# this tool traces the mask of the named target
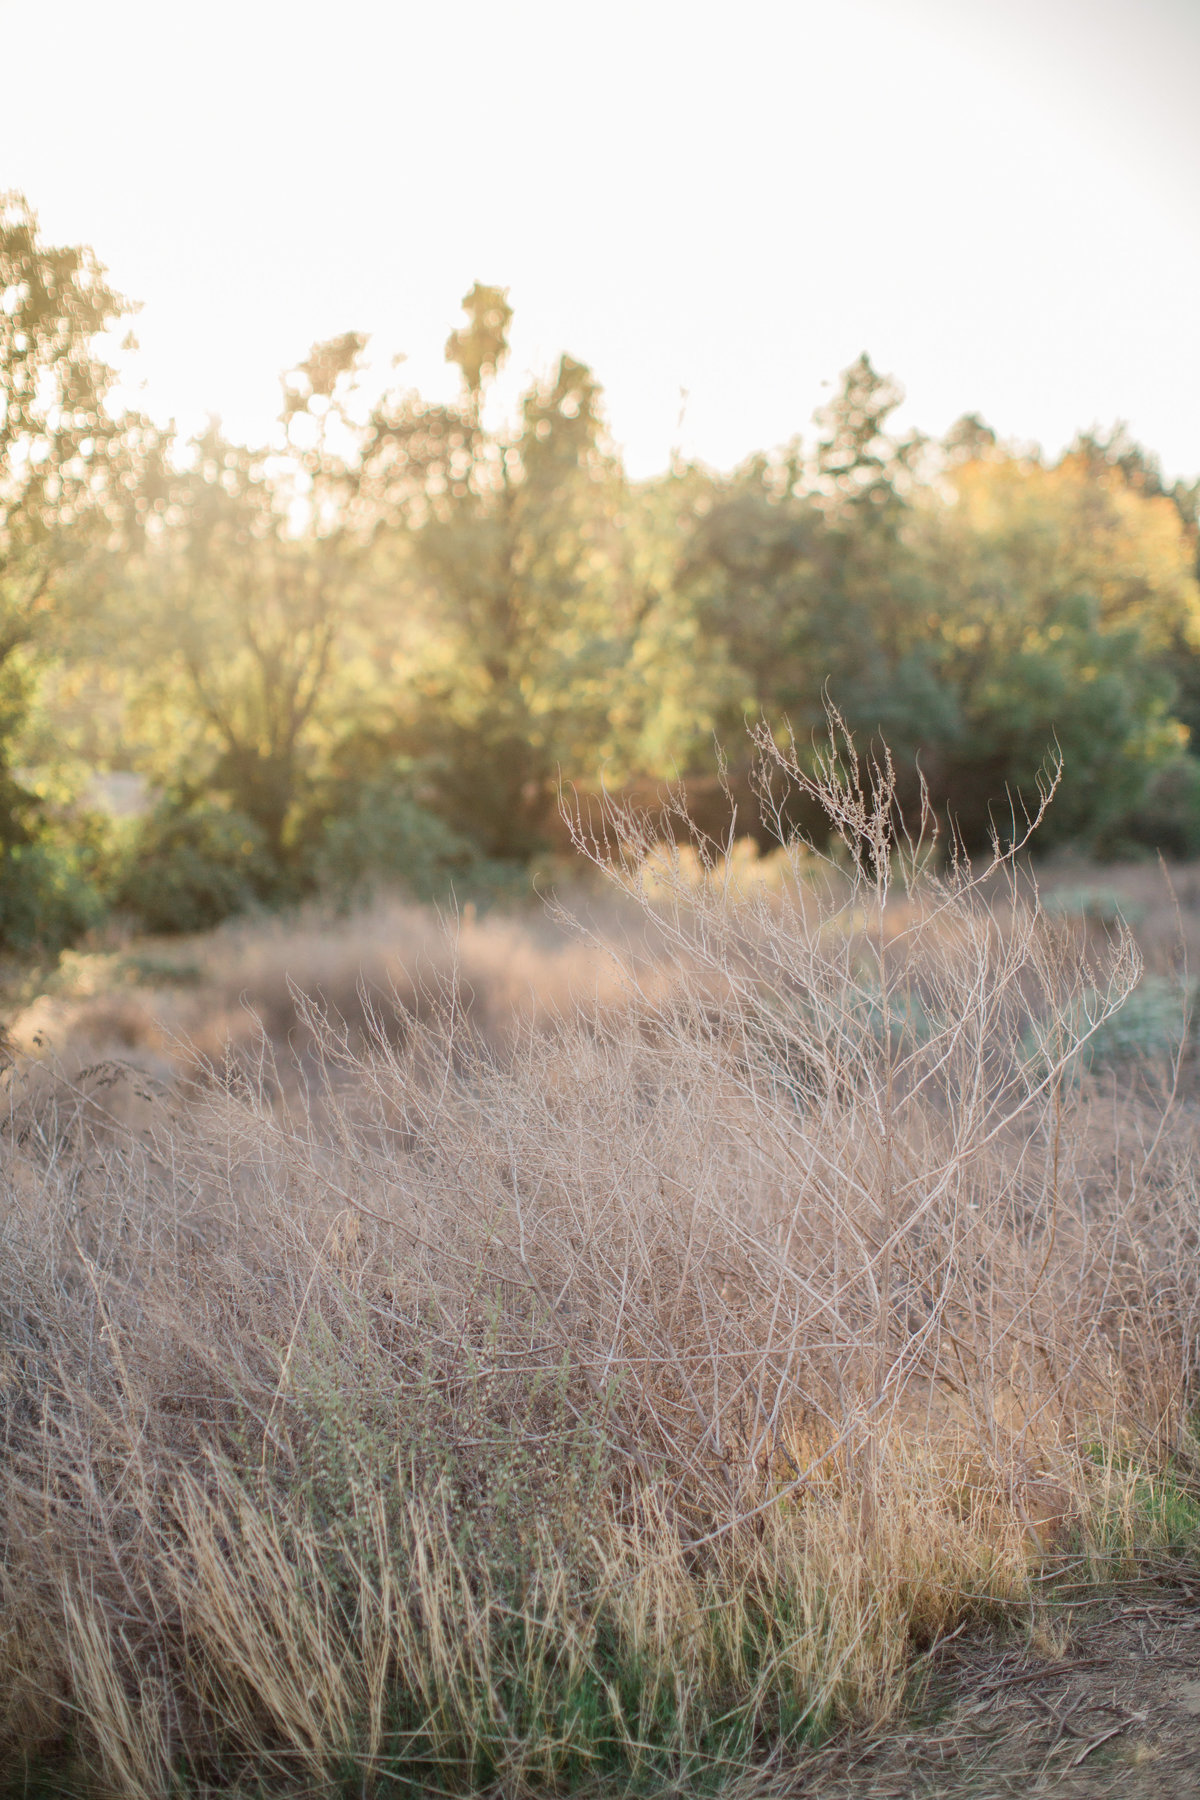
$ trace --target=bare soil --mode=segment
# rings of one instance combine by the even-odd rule
[[[953,1640],[934,1658],[919,1707],[890,1731],[856,1734],[828,1746],[799,1778],[795,1794],[819,1800],[1004,1800],[1021,1795],[1041,1800],[1200,1800],[1200,1582],[1173,1578],[1099,1599],[1061,1605],[1060,1655],[1038,1657],[1026,1645],[1005,1649],[993,1639]]]

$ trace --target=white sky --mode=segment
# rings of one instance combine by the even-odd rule
[[[374,333],[380,353],[408,352],[405,375],[430,393],[452,391],[441,348],[474,279],[509,285],[516,314],[511,391],[565,348],[593,365],[606,389],[611,426],[636,475],[662,468],[674,444],[721,467],[806,428],[832,377],[864,348],[909,389],[905,420],[937,433],[965,410],[980,410],[1000,432],[1058,449],[1081,426],[1123,418],[1176,475],[1200,470],[1200,0],[614,0],[192,0],[0,0],[0,185],[25,190],[50,240],[91,242],[118,286],[145,305],[136,323],[146,406],[192,427],[217,410],[233,433],[265,438],[278,406],[278,372],[318,339],[353,327]]]

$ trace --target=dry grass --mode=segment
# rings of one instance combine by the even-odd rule
[[[4,1557],[0,1591],[0,1728],[15,1759],[73,1740],[102,1785],[131,1797],[191,1791],[342,1793],[716,1785],[752,1767],[766,1784],[802,1745],[851,1713],[882,1718],[901,1704],[913,1654],[970,1614],[1027,1602],[1044,1559],[1069,1553],[1098,1574],[1197,1536],[1187,1410],[1200,1318],[1194,1140],[1178,1068],[1085,1066],[1141,974],[1138,950],[1119,920],[1100,934],[1046,916],[1008,865],[938,874],[920,844],[892,843],[888,770],[861,786],[835,741],[818,787],[843,836],[831,860],[794,846],[764,882],[704,844],[668,855],[637,816],[610,812],[611,845],[579,838],[647,928],[606,946],[475,923],[411,986],[381,925],[373,990],[347,984],[346,946],[287,938],[255,994],[267,1032],[228,1059],[133,1094],[116,1076],[18,1069],[8,1080],[0,1244]],[[248,965],[231,933],[216,948],[233,994]],[[779,778],[808,780],[791,755],[762,744]]]
[[[313,1006],[364,1047],[382,1025],[393,1035],[437,1012],[446,994],[454,993],[456,1013],[493,1049],[502,1050],[529,1025],[545,1022],[577,1005],[615,1002],[620,983],[610,955],[557,925],[545,909],[477,916],[474,906],[443,916],[393,897],[345,919],[310,909],[286,916],[239,919],[204,937],[148,940],[65,954],[52,980],[15,1012],[10,1029],[16,1051],[73,1078],[83,1069],[115,1060],[172,1083],[201,1063],[254,1067],[268,1042],[285,1081],[313,1058]],[[608,937],[620,927],[611,903],[602,912]]]

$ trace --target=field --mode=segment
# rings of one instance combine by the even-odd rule
[[[395,902],[343,919],[242,922],[206,939],[133,943],[76,955],[14,1018],[2,1119],[0,1725],[12,1781],[126,1795],[795,1791],[796,1773],[842,1726],[878,1734],[905,1712],[937,1645],[959,1629],[1061,1653],[1051,1598],[1187,1565],[1200,1551],[1200,1451],[1192,1426],[1200,1311],[1197,1084],[1187,968],[1200,934],[1200,874],[1146,866],[1030,874],[1018,855],[970,870],[891,837],[887,770],[864,790],[836,766],[818,784],[840,832],[828,858],[796,845],[770,859],[663,848],[634,814],[610,811],[607,838],[579,837],[596,879],[558,913],[437,919]]]

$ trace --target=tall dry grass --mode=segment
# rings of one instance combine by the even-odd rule
[[[807,1741],[853,1710],[883,1716],[901,1701],[913,1654],[972,1613],[1028,1600],[1045,1559],[1067,1554],[1100,1573],[1195,1529],[1188,1410],[1200,1320],[1194,1140],[1178,1087],[1184,1046],[1156,1072],[1089,1060],[1140,978],[1139,954],[1119,918],[1101,936],[1044,911],[1005,847],[987,869],[937,865],[925,841],[896,838],[890,768],[864,769],[835,734],[816,777],[764,737],[764,779],[805,787],[837,827],[829,857],[791,843],[766,880],[702,838],[668,848],[650,821],[612,807],[604,839],[577,825],[577,840],[646,925],[573,961],[590,980],[498,1030],[463,1003],[453,956],[415,987],[399,1021],[378,985],[352,1008],[291,995],[304,1046],[289,1080],[273,1043],[110,1104],[116,1088],[19,1070],[8,1080],[0,1225],[4,1556],[0,1590],[0,1726],[13,1759],[75,1750],[108,1790],[342,1793],[714,1785],[751,1767],[765,1783]]]
[[[10,1025],[14,1044],[29,1057],[45,1051],[73,1069],[106,1057],[120,1057],[165,1078],[195,1060],[254,1059],[259,1039],[268,1038],[284,1061],[304,1057],[311,1044],[309,1003],[314,1002],[363,1041],[371,1021],[387,1020],[396,1026],[423,1016],[449,986],[455,990],[457,1009],[480,1035],[499,1048],[523,1027],[583,1001],[616,997],[612,959],[564,930],[545,912],[477,914],[474,905],[439,916],[391,896],[345,918],[306,908],[285,916],[239,918],[202,937],[152,940],[65,955],[55,978],[17,1012]],[[619,925],[611,906],[600,912],[609,936]]]

